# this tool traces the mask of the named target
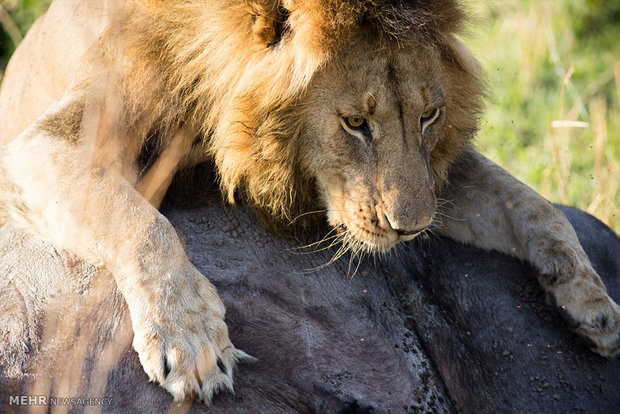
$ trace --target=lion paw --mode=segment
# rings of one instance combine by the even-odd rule
[[[597,288],[597,295],[580,295],[578,291],[573,292],[573,301],[564,301],[564,304],[558,303],[560,309],[563,315],[577,333],[588,341],[592,351],[606,357],[613,357],[620,352],[620,306],[613,301],[602,288]]]
[[[233,369],[237,362],[251,357],[242,351],[236,349],[231,344],[222,350],[210,342],[207,335],[186,335],[182,338],[172,337],[162,333],[150,332],[144,334],[135,334],[133,345],[138,353],[141,363],[150,380],[158,383],[170,393],[176,402],[182,401],[189,397],[194,397],[209,405],[212,397],[220,391],[227,390],[233,393]]]
[[[606,357],[612,357],[620,353],[620,308],[611,298],[607,297],[594,304],[584,312],[588,317],[578,324],[576,328],[577,333],[583,336],[592,342],[591,347],[592,351]]]
[[[137,351],[141,363],[150,380],[158,383],[174,397],[175,403],[193,397],[209,405],[214,394],[224,390],[233,392],[233,371],[236,363],[243,360],[250,361],[255,359],[242,351],[235,348],[228,337],[228,330],[224,320],[224,307],[214,288],[207,279],[197,272],[183,278],[163,300],[164,304],[157,307],[142,304],[139,310],[131,313],[134,332],[133,348]]]

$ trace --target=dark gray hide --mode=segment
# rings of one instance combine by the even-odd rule
[[[192,262],[216,285],[226,304],[230,336],[235,345],[258,358],[258,363],[240,365],[236,373],[236,395],[217,395],[211,408],[200,405],[173,406],[167,392],[148,382],[131,347],[131,332],[125,305],[108,273],[76,260],[31,236],[8,226],[0,229],[0,380],[0,412],[22,412],[26,408],[8,405],[12,395],[40,395],[111,398],[111,404],[102,407],[104,412],[158,413],[172,408],[181,412],[240,413],[316,412],[334,413],[383,412],[551,413],[562,412],[617,413],[620,406],[620,361],[604,359],[590,352],[546,304],[531,268],[506,256],[469,247],[444,239],[425,239],[400,247],[387,257],[363,259],[353,279],[348,277],[348,256],[322,270],[307,272],[327,262],[337,248],[311,254],[297,254],[293,249],[310,241],[278,239],[263,231],[251,211],[222,207],[215,194],[203,208],[166,210],[166,214],[177,229]],[[565,209],[587,252],[616,300],[620,300],[620,239],[593,217],[573,209]]]

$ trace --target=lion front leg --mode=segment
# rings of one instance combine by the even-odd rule
[[[440,211],[439,228],[442,233],[458,241],[506,253],[528,261],[538,270],[538,278],[550,300],[580,335],[592,341],[592,350],[604,356],[612,356],[620,352],[620,308],[608,295],[606,289],[582,248],[574,230],[563,213],[546,200],[498,166],[475,151],[471,150],[457,162],[450,173],[448,185],[442,190],[443,204]]]
[[[193,395],[209,403],[214,392],[224,388],[232,389],[233,365],[247,355],[235,348],[229,339],[227,327],[224,321],[225,308],[214,287],[188,260],[173,227],[148,201],[144,199],[112,164],[94,162],[101,157],[91,153],[93,144],[77,131],[84,113],[80,95],[66,97],[21,135],[0,149],[0,218],[11,221],[44,237],[55,245],[96,264],[105,265],[112,273],[129,309],[134,333],[133,345],[148,376],[168,390],[177,401]]]

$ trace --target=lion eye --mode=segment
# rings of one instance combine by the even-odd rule
[[[345,117],[345,121],[348,127],[352,128],[353,129],[360,129],[366,124],[366,120],[364,117],[358,116],[347,116],[349,117]]]
[[[356,136],[362,140],[366,140],[372,138],[372,133],[368,122],[366,118],[361,116],[343,116],[341,119],[341,124],[344,130],[350,134]]]
[[[423,134],[425,130],[437,120],[440,114],[440,112],[439,108],[436,108],[428,110],[421,115],[420,120],[420,126]]]

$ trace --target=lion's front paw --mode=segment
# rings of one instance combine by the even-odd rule
[[[594,270],[590,269],[568,282],[551,290],[552,295],[563,316],[573,327],[576,332],[590,342],[590,346],[593,351],[603,356],[610,357],[620,353],[620,306],[610,298]]]
[[[580,312],[582,316],[580,320],[576,320],[576,332],[592,342],[591,347],[592,351],[606,357],[612,357],[620,352],[620,307],[610,298],[608,296],[584,305]]]
[[[189,397],[195,397],[209,404],[214,394],[222,390],[227,389],[233,392],[233,368],[238,361],[254,359],[242,351],[236,349],[229,339],[227,326],[224,321],[224,307],[213,286],[201,275],[196,271],[175,279],[176,287],[166,286],[170,290],[161,293],[158,307],[139,302],[137,310],[130,307],[134,332],[133,346],[145,371],[151,380],[157,382],[173,395],[175,401],[181,401]]]
[[[165,330],[158,326],[154,326],[152,330],[146,329],[135,332],[133,345],[138,353],[142,366],[151,380],[157,382],[173,395],[175,401],[181,401],[189,397],[195,397],[209,404],[214,394],[225,389],[233,392],[233,381],[232,377],[233,369],[237,361],[250,357],[242,351],[238,350],[228,341],[228,345],[221,347],[211,341],[211,335],[206,329],[199,333],[188,332],[185,327],[179,326],[171,330]],[[224,328],[209,329],[213,335],[227,335],[225,325],[220,321]]]

